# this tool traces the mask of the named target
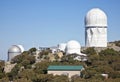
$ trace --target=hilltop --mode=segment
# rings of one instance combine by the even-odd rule
[[[6,63],[3,61],[0,62],[0,82],[6,82],[10,81],[17,82],[81,82],[79,81],[84,82],[119,82],[120,80],[120,41],[116,41],[112,42],[109,42],[107,48],[96,48],[92,47],[90,48],[86,48],[82,47],[82,52],[88,55],[88,60],[86,61],[78,61],[73,58],[75,54],[71,54],[66,56],[65,53],[61,52],[57,52],[53,54],[52,54],[50,49],[44,50],[39,53],[38,53],[36,48],[32,48],[15,57],[12,61],[8,63],[8,62]],[[54,76],[50,74],[47,74],[47,69],[49,65],[80,65],[84,66],[85,70],[83,72],[82,70],[81,76],[74,76],[70,79],[66,76],[62,75],[60,76],[58,75]],[[11,70],[10,68],[8,72],[4,71],[6,66],[7,66],[9,65],[11,66]],[[106,77],[101,75],[109,75]],[[35,59],[37,58],[38,60]],[[7,68],[9,68],[8,66]]]

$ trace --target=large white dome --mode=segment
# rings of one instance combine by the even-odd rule
[[[9,48],[8,53],[21,53],[21,50],[17,45],[13,45]]]
[[[86,27],[93,26],[107,26],[107,16],[106,15],[101,9],[97,8],[94,8],[90,10],[87,14],[85,18],[85,25]]]
[[[74,41],[76,40],[72,40],[68,42],[66,46],[66,54],[72,54],[77,53],[75,54],[80,54],[80,51],[81,47],[79,43],[80,42]]]
[[[21,52],[24,52],[24,47],[21,45],[17,45],[21,50]]]

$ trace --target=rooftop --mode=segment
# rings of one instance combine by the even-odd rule
[[[82,70],[83,68],[83,66],[82,65],[76,66],[70,66],[64,65],[66,66],[50,66],[49,65],[48,70],[71,70],[69,71]]]

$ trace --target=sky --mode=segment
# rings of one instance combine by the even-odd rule
[[[25,50],[27,50],[33,47],[37,48],[41,46],[46,47],[52,46],[56,46],[59,43],[65,43],[69,41],[70,40],[77,40],[83,47],[85,44],[85,31],[84,18],[88,11],[93,8],[99,8],[101,9],[107,14],[108,18],[108,41],[111,41],[120,40],[120,13],[120,8],[119,3],[120,5],[120,0],[0,0],[0,60],[7,60],[7,53],[9,48],[13,45],[15,45],[20,44],[24,46]]]

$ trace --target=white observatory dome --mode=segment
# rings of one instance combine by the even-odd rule
[[[85,18],[85,23],[86,27],[93,26],[107,26],[107,16],[106,15],[101,9],[97,8],[94,8],[90,10],[87,14]]]
[[[8,61],[10,61],[16,56],[20,54],[21,54],[22,51],[19,46],[15,45],[12,45],[8,50]]]
[[[58,49],[61,51],[65,52],[66,44],[67,43],[61,43],[59,44],[58,45]]]
[[[17,45],[21,50],[21,52],[24,52],[24,47],[21,45]]]
[[[21,53],[21,49],[18,47],[20,46],[14,45],[13,46],[9,48],[8,53]]]
[[[72,54],[77,53],[75,54],[80,54],[80,51],[81,47],[79,43],[80,42],[74,41],[76,40],[72,40],[68,42],[66,46],[66,54]]]

